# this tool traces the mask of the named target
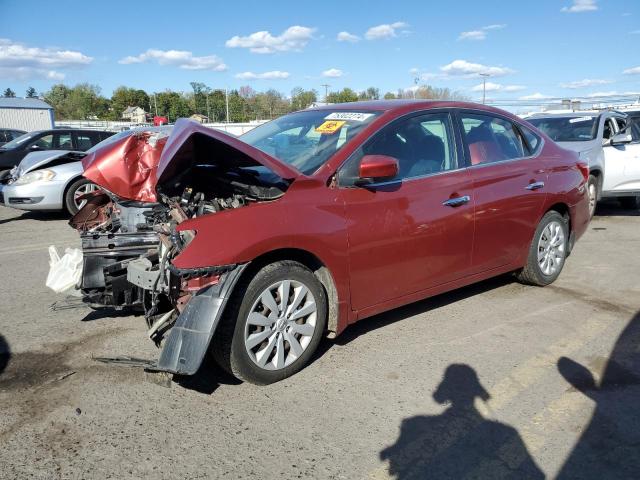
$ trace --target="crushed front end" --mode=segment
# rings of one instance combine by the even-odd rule
[[[290,183],[244,154],[240,155],[218,138],[210,138],[208,132],[185,133],[191,126],[182,124],[182,129],[174,133],[178,138],[179,146],[172,153],[182,164],[172,166],[172,173],[159,181],[158,164],[167,139],[141,135],[124,145],[111,146],[107,154],[95,158],[85,168],[85,176],[96,182],[86,172],[99,172],[102,190],[88,198],[86,204],[69,223],[80,232],[83,257],[82,276],[78,286],[84,302],[94,307],[136,310],[144,314],[148,327],[148,337],[163,349],[155,369],[172,373],[194,374],[204,358],[229,296],[247,263],[227,263],[179,269],[173,261],[187,249],[197,234],[196,230],[185,230],[179,226],[188,220],[206,221],[206,217],[223,211],[243,208],[252,204],[278,200]],[[140,188],[136,190],[121,182],[124,173],[135,175]],[[124,166],[115,162],[119,154]]]

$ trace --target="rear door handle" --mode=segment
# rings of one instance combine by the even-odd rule
[[[525,187],[528,190],[535,190],[543,188],[545,185],[545,183],[543,182],[533,182],[535,183],[531,183]]]
[[[463,196],[449,199],[441,203],[445,206],[456,207],[457,207],[467,203],[471,200],[471,196],[465,195],[467,196]]]

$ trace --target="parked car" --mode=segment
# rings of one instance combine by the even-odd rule
[[[633,209],[640,208],[640,129],[638,125],[634,126],[628,116],[623,113],[614,111],[600,111],[596,112],[577,112],[557,114],[537,114],[526,119],[533,125],[545,133],[562,147],[578,152],[581,158],[588,162],[590,171],[589,185],[590,205],[590,215],[594,215],[597,201],[603,198],[617,198],[623,207]]]
[[[178,120],[169,138],[151,134],[120,139],[92,152],[83,160],[84,176],[104,188],[70,222],[80,231],[84,257],[80,288],[86,302],[95,306],[136,307],[144,309],[149,326],[149,337],[163,348],[154,370],[186,375],[195,374],[209,349],[221,366],[243,380],[263,385],[286,378],[307,365],[323,336],[337,336],[350,324],[378,313],[511,271],[524,283],[543,286],[552,283],[559,275],[576,240],[585,232],[589,221],[587,188],[588,166],[575,153],[560,148],[543,133],[505,111],[471,103],[435,101],[378,101],[332,105],[285,115],[236,138],[188,120]]]
[[[21,130],[9,129],[4,129],[0,128],[0,146],[1,146],[27,133],[27,132]]]
[[[36,151],[49,150],[85,151],[113,134],[113,132],[91,130],[55,128],[57,129],[35,131],[27,133],[12,140],[0,147],[0,172],[4,172],[18,165],[20,162],[28,153]]]
[[[97,148],[104,146],[113,141],[135,134],[138,130],[132,129],[110,136],[90,149],[86,152],[57,150],[38,151],[27,154],[17,167],[13,168],[3,181],[4,185],[0,185],[0,200],[5,206],[23,210],[48,210],[52,211],[65,210],[74,215],[86,202],[86,195],[97,190],[97,186],[82,176],[83,172],[82,159]],[[170,130],[171,127],[145,129],[153,131]]]

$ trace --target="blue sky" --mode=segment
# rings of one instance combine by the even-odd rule
[[[3,0],[0,21],[0,88],[10,87],[21,96],[30,84],[40,92],[61,81],[70,85],[84,81],[100,85],[107,96],[120,84],[152,91],[172,90],[189,91],[189,81],[200,81],[214,88],[250,86],[257,90],[274,88],[288,94],[294,86],[324,90],[321,84],[330,84],[330,91],[348,86],[359,91],[373,85],[384,92],[412,86],[415,81],[458,90],[476,100],[482,98],[480,73],[487,73],[487,97],[495,100],[564,97],[640,92],[640,2],[636,0],[544,0],[514,2],[505,0],[411,1],[333,1],[313,2],[285,1],[188,1],[120,2]]]

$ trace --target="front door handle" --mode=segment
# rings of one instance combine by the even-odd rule
[[[471,196],[465,195],[467,196],[463,196],[449,199],[443,202],[442,205],[447,206],[453,207],[457,207],[467,203],[471,200]]]
[[[543,188],[545,185],[545,183],[543,182],[535,182],[531,183],[525,187],[527,190],[531,190],[531,191]]]

